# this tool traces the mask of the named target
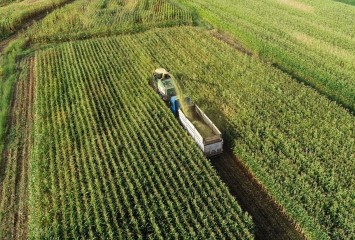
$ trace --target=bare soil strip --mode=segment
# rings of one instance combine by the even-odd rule
[[[248,50],[239,42],[234,38],[227,33],[225,32],[223,32],[217,29],[213,29],[208,32],[214,37],[229,45],[235,49],[249,56],[251,56],[254,54]]]
[[[3,51],[7,46],[10,42],[18,37],[18,33],[14,34],[13,34],[4,40],[0,42],[0,55]]]
[[[26,239],[27,235],[27,231],[28,209],[27,205],[28,195],[28,163],[30,155],[31,137],[31,128],[33,121],[33,109],[35,82],[35,77],[33,72],[34,62],[34,57],[24,60],[22,66],[28,66],[27,72],[16,84],[12,102],[12,107],[9,120],[10,128],[10,133],[7,140],[7,144],[4,152],[2,161],[5,168],[1,168],[0,173],[1,180],[0,185],[0,214],[0,220],[1,224],[0,228],[1,234],[0,238],[13,239]]]
[[[301,231],[283,212],[282,208],[269,196],[264,188],[257,182],[253,176],[245,167],[240,160],[235,157],[232,152],[228,151],[211,159],[212,164],[223,181],[228,187],[231,193],[236,199],[242,208],[252,216],[255,226],[255,231],[256,239],[276,239],[280,240],[285,239],[305,239],[305,238]]]
[[[34,60],[34,56],[28,60],[29,72],[29,76],[23,81],[25,86],[21,86],[25,89],[25,102],[23,102],[22,107],[24,115],[22,116],[22,120],[23,130],[24,137],[22,142],[24,143],[21,155],[19,156],[21,164],[21,167],[18,167],[17,175],[19,175],[15,186],[17,193],[16,195],[19,196],[16,200],[18,204],[15,214],[15,239],[25,239],[27,235],[28,205],[27,207],[28,191],[28,164],[30,156],[30,148],[32,140],[31,130],[33,122],[34,110],[33,105],[35,100],[34,95],[35,87]]]

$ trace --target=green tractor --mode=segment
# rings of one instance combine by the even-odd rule
[[[163,68],[157,68],[153,73],[153,74],[151,82],[152,86],[155,90],[165,102],[168,102],[172,96],[175,96],[176,94],[174,83],[170,73]]]

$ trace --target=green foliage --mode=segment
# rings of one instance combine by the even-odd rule
[[[17,79],[18,75],[17,71],[16,60],[24,50],[25,40],[23,39],[18,39],[10,44],[5,50],[4,48],[3,54],[0,59],[0,119],[0,155],[3,149],[4,143],[4,138],[6,130],[6,122],[7,122],[10,105],[11,96],[14,83]]]
[[[161,29],[134,35],[103,39],[101,43],[111,50],[106,51],[102,61],[112,61],[116,58],[118,62],[111,62],[113,70],[127,74],[126,77],[115,77],[111,80],[116,87],[121,88],[123,83],[134,81],[136,85],[126,88],[130,93],[130,101],[139,103],[137,108],[128,108],[133,112],[146,105],[142,93],[135,90],[136,86],[143,91],[150,92],[147,81],[151,71],[157,67],[166,67],[182,83],[185,90],[220,128],[229,144],[233,144],[235,153],[239,156],[284,208],[289,216],[294,219],[308,236],[315,239],[350,239],[354,237],[353,227],[354,217],[348,209],[352,209],[354,187],[353,174],[355,167],[354,155],[355,149],[354,117],[345,110],[310,88],[296,82],[287,75],[267,64],[263,64],[258,60],[242,54],[200,30],[184,27],[172,29]],[[94,49],[99,49],[99,42],[87,41],[84,52],[72,54],[78,58],[89,56]],[[71,64],[82,71],[88,83],[98,81],[85,72],[93,67],[87,61],[85,65]],[[176,139],[169,130],[169,126],[160,122],[152,132],[169,131],[165,134],[171,139]],[[114,71],[101,65],[96,72],[102,78]],[[88,138],[96,140],[96,137],[78,137],[78,141]],[[152,115],[156,111],[150,110],[146,115]],[[123,54],[115,49],[126,49]],[[56,67],[65,73],[69,70]],[[109,104],[114,110],[117,105]],[[62,86],[62,91],[66,91],[67,87]],[[73,98],[70,103],[77,103]],[[110,117],[102,115],[103,119]],[[127,122],[134,121],[128,118]],[[50,65],[58,65],[54,62]],[[73,81],[79,77],[73,77]],[[123,113],[119,116],[128,115]]]
[[[60,239],[64,238],[107,239],[169,239],[173,238],[194,239],[252,239],[252,221],[240,208],[207,160],[155,92],[150,87],[147,80],[155,66],[140,41],[147,41],[158,46],[167,33],[171,41],[175,31],[159,29],[144,35],[129,35],[121,37],[65,43],[36,52],[37,93],[36,91],[34,136],[35,136],[30,164],[30,212],[29,239]],[[186,28],[187,32],[181,38],[189,38],[193,32]]]
[[[336,0],[334,1],[345,3],[350,5],[354,5],[355,7],[355,0]]]
[[[0,7],[2,7],[13,2],[14,2],[18,0],[0,0]]]
[[[0,8],[0,40],[6,37],[12,33],[18,28],[26,21],[33,16],[39,13],[52,8],[68,0],[39,0],[35,1],[27,0],[23,0],[25,1],[15,2],[7,5]]]
[[[315,0],[317,1],[295,0],[282,1],[278,0],[265,1],[255,0],[243,0],[239,1],[231,0],[216,1],[212,0],[199,0],[193,1],[179,0],[194,9],[202,18],[217,27],[231,34],[239,40],[248,48],[265,59],[272,62],[276,65],[299,80],[313,87],[330,99],[334,100],[351,111],[355,113],[355,27],[355,8],[332,1]]]
[[[104,36],[122,33],[134,33],[154,27],[167,27],[179,25],[193,25],[193,19],[189,11],[183,9],[167,0],[144,0],[140,1],[132,0],[125,1],[105,0],[97,0],[89,2],[85,0],[79,0],[74,3],[63,8],[55,11],[43,20],[34,25],[28,35],[32,42],[40,42],[63,41],[88,38],[94,36]]]

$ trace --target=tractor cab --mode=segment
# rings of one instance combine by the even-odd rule
[[[159,94],[164,101],[168,101],[171,97],[176,95],[176,93],[174,83],[172,78],[171,77],[170,73],[163,68],[158,68],[153,72],[152,81],[152,85],[153,87]]]
[[[155,70],[153,74],[153,77],[157,80],[163,80],[171,78],[170,75],[170,73],[163,68],[159,68]]]

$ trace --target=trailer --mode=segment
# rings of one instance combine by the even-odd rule
[[[170,100],[170,108],[173,113],[177,117],[184,128],[188,133],[195,141],[198,146],[207,157],[217,155],[223,152],[223,140],[221,132],[202,110],[195,104],[193,104],[189,98],[185,99],[187,103],[185,107],[186,113],[181,109],[179,100],[176,96],[172,96]]]

